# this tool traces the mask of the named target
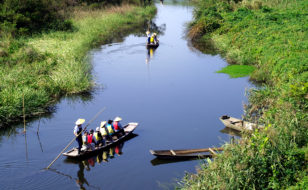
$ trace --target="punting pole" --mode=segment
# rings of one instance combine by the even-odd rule
[[[79,135],[81,135],[82,132],[85,131],[88,126],[106,109],[105,107],[97,113],[89,122],[85,127],[78,135],[74,137],[70,143],[65,147],[53,161],[48,165],[46,169],[48,170],[50,167],[61,155],[75,140]]]
[[[23,95],[23,115],[24,127],[24,131],[22,132],[26,133],[26,126],[25,113],[24,99],[24,93]]]

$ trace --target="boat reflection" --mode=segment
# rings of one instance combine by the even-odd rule
[[[123,153],[123,149],[125,141],[123,142],[118,143],[115,145],[110,147],[110,148],[100,151],[97,155],[83,159],[79,160],[67,158],[63,161],[66,163],[69,164],[78,164],[79,168],[78,172],[77,173],[77,179],[74,178],[80,189],[85,189],[84,185],[90,186],[84,175],[84,170],[90,171],[92,167],[95,167],[95,165],[107,164],[110,160],[122,155]],[[139,135],[133,133],[125,140],[129,140],[133,138],[138,136]]]
[[[156,50],[156,48],[147,48],[147,51],[146,64],[149,64],[150,60],[154,57],[154,54]]]
[[[203,159],[196,158],[184,159],[178,160],[174,159],[176,160],[169,159],[167,160],[156,158],[155,158],[150,161],[152,165],[152,166],[156,166],[165,164],[169,164],[181,162],[193,161],[194,160],[199,160],[199,161]]]
[[[223,129],[219,131],[226,134],[230,134],[228,135],[233,136],[241,137],[242,136],[241,132],[238,131],[227,127],[226,127]]]

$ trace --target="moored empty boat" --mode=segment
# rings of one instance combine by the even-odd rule
[[[74,148],[68,151],[63,153],[63,155],[68,157],[71,158],[79,159],[85,157],[90,156],[100,151],[108,148],[122,141],[123,141],[129,137],[138,125],[138,123],[129,123],[123,127],[125,134],[119,138],[113,140],[113,142],[107,141],[105,145],[96,147],[95,148],[94,150],[90,150],[82,151],[79,155],[78,153],[78,149],[76,148]]]
[[[150,150],[150,153],[158,158],[163,159],[187,159],[202,158],[206,158],[211,157],[216,155],[216,151],[223,151],[223,148],[221,147],[217,148],[213,148],[195,149],[177,150]]]
[[[253,131],[255,129],[261,129],[265,126],[255,124],[250,122],[245,121],[235,118],[225,115],[219,118],[221,121],[225,126],[230,128],[241,132],[246,131]]]

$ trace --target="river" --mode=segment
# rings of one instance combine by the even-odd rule
[[[15,126],[10,130],[1,131],[0,142],[0,189],[108,189],[173,189],[174,185],[188,172],[194,172],[201,161],[196,160],[181,162],[165,162],[157,160],[149,153],[149,149],[180,149],[217,147],[230,140],[230,135],[220,132],[224,127],[218,118],[222,115],[227,114],[240,118],[243,113],[243,102],[246,102],[245,89],[253,86],[249,81],[247,77],[243,78],[231,79],[228,75],[215,73],[227,65],[226,61],[218,55],[210,55],[204,54],[193,48],[185,36],[186,24],[192,20],[193,7],[173,4],[163,6],[157,3],[158,12],[153,22],[164,29],[163,33],[159,34],[160,46],[153,52],[148,52],[145,46],[146,36],[128,35],[123,41],[100,46],[89,52],[89,60],[93,66],[92,72],[96,86],[88,95],[64,97],[56,104],[54,113],[45,117],[35,119],[27,124],[27,135],[20,134],[23,130],[23,124]],[[44,170],[73,137],[74,122],[79,118],[85,118],[88,122],[103,106],[107,109],[88,127],[95,129],[102,120],[113,119],[116,115],[123,118],[122,124],[138,121],[139,125],[135,131],[136,136],[117,147],[90,159],[74,162],[61,157],[55,163],[49,171]],[[38,125],[40,130],[37,136]]]

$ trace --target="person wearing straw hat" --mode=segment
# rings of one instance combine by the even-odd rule
[[[119,137],[124,135],[124,130],[121,124],[120,125],[120,121],[123,119],[120,117],[116,117],[113,122],[112,125],[115,131],[115,134],[116,132],[118,139]]]
[[[74,123],[76,124],[74,128],[74,135],[76,136],[76,140],[78,144],[78,153],[79,155],[82,147],[83,142],[82,144],[82,135],[81,135],[83,128],[82,130],[82,125],[85,121],[85,119],[79,119]]]
[[[102,121],[100,125],[100,132],[103,138],[104,144],[106,144],[106,140],[108,140],[112,141],[112,139],[109,135],[108,131],[106,127],[106,123],[107,123],[106,121]]]
[[[158,42],[157,35],[158,34],[154,33],[153,32],[154,44],[157,44]]]

